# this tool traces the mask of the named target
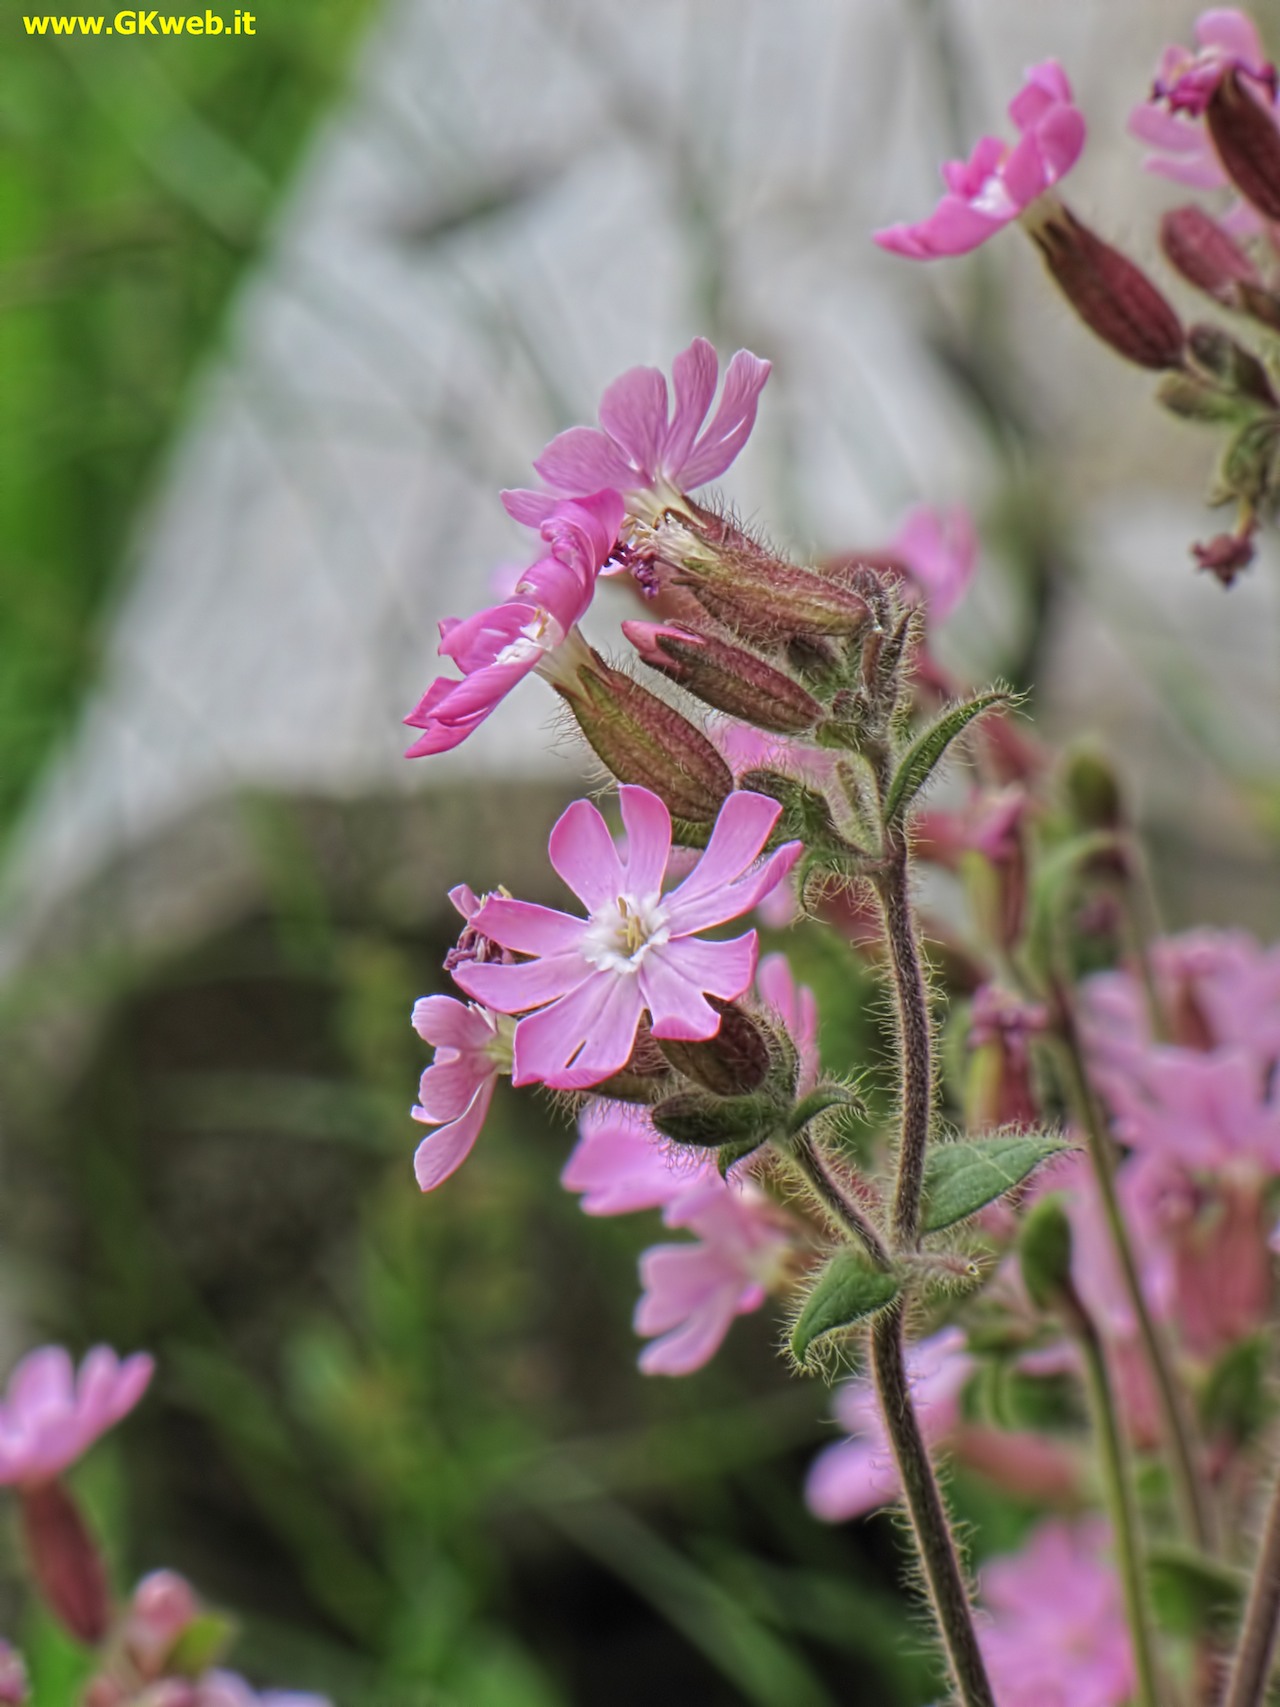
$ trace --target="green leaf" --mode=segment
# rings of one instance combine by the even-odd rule
[[[1225,1436],[1237,1447],[1244,1445],[1262,1430],[1274,1414],[1275,1406],[1269,1374],[1271,1333],[1264,1331],[1238,1342],[1223,1355],[1211,1370],[1200,1397],[1200,1414],[1205,1433],[1211,1437]]]
[[[890,827],[899,822],[926,783],[952,743],[976,718],[994,707],[1011,703],[1012,697],[1007,691],[993,691],[948,709],[915,739],[901,761],[890,785],[884,804],[884,823]]]
[[[826,1084],[819,1087],[794,1104],[786,1123],[788,1133],[794,1136],[813,1120],[833,1108],[851,1109],[860,1115],[865,1113],[865,1105],[852,1089],[836,1084]]]
[[[840,1252],[830,1260],[816,1281],[792,1333],[790,1347],[798,1363],[804,1364],[813,1345],[824,1337],[841,1331],[886,1307],[899,1294],[900,1282],[896,1275],[873,1267],[859,1253],[850,1250]]]
[[[941,1231],[969,1217],[1024,1181],[1040,1164],[1072,1148],[1063,1139],[1042,1134],[1031,1133],[943,1143],[931,1149],[926,1166],[924,1186],[925,1207],[923,1230],[928,1233]]]
[[[1147,1561],[1148,1577],[1153,1607],[1160,1627],[1174,1635],[1200,1636],[1232,1627],[1241,1615],[1248,1583],[1242,1572],[1175,1543],[1157,1544],[1149,1550]]]

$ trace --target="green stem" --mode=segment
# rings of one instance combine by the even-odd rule
[[[1223,1707],[1262,1707],[1272,1669],[1280,1620],[1280,1481],[1278,1477],[1270,1506]]]
[[[1071,1311],[1072,1324],[1083,1353],[1094,1424],[1099,1443],[1105,1497],[1113,1530],[1137,1677],[1136,1707],[1157,1707],[1159,1701],[1151,1641],[1146,1592],[1130,1469],[1102,1344],[1094,1324],[1076,1300]]]
[[[899,1249],[915,1250],[920,1244],[921,1199],[932,1112],[933,1085],[932,1044],[927,991],[910,900],[908,851],[904,837],[897,835],[878,882],[894,988],[900,1063],[900,1128],[893,1213],[893,1235]]]
[[[1182,1525],[1202,1550],[1212,1553],[1216,1546],[1212,1507],[1197,1466],[1191,1425],[1183,1392],[1174,1373],[1170,1353],[1146,1299],[1128,1230],[1116,1192],[1114,1150],[1090,1085],[1071,998],[1064,984],[1056,980],[1053,991],[1069,1096],[1084,1132],[1109,1234],[1118,1259],[1125,1288],[1132,1305],[1145,1355],[1154,1379],[1165,1439],[1171,1455],[1176,1496]]]

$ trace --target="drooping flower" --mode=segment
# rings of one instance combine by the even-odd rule
[[[1091,1519],[1072,1525],[1058,1521],[1041,1524],[1021,1553],[990,1561],[980,1572],[980,1601],[990,1615],[978,1624],[979,1638],[993,1688],[1002,1707],[1124,1707],[1134,1696],[1136,1677],[1119,1579],[1105,1556],[1110,1534],[1102,1520]]]
[[[0,1408],[0,1485],[35,1487],[55,1479],[138,1404],[153,1374],[154,1361],[147,1353],[136,1353],[122,1360],[108,1346],[96,1346],[86,1355],[77,1372],[69,1353],[62,1347],[46,1346],[29,1353],[11,1373]]]
[[[418,1144],[413,1169],[420,1189],[428,1192],[450,1177],[469,1155],[487,1115],[499,1076],[511,1070],[512,1032],[510,1021],[479,1004],[465,1004],[443,995],[418,999],[413,1011],[413,1024],[421,1037],[436,1048],[434,1060],[421,1076],[418,1103],[411,1111],[413,1119],[436,1128]]]
[[[898,224],[873,234],[880,247],[911,259],[930,259],[969,253],[1015,219],[1068,172],[1080,156],[1085,140],[1085,122],[1073,101],[1070,85],[1062,66],[1051,60],[1029,69],[1023,86],[1009,106],[1009,113],[1021,136],[1011,147],[992,135],[980,138],[967,161],[950,161],[942,168],[947,191],[931,216],[914,224]]]
[[[451,750],[465,740],[525,676],[535,671],[555,681],[571,676],[590,654],[576,627],[591,603],[598,574],[613,550],[623,515],[622,501],[614,491],[591,491],[576,501],[555,501],[537,522],[550,550],[525,572],[511,597],[463,621],[449,619],[441,623],[440,654],[454,659],[463,678],[436,677],[406,724],[425,731],[406,752],[410,758]]]
[[[1201,14],[1194,27],[1198,48],[1195,52],[1174,44],[1164,49],[1153,87],[1153,101],[1164,101],[1172,113],[1186,112],[1196,117],[1203,114],[1223,78],[1234,71],[1267,89],[1274,98],[1276,83],[1276,68],[1268,62],[1255,25],[1245,13],[1233,8],[1213,8]]]
[[[735,353],[726,372],[720,403],[710,422],[704,425],[716,390],[719,361],[712,345],[699,336],[673,362],[674,409],[669,411],[667,383],[659,368],[639,367],[629,370],[606,389],[599,408],[600,429],[576,426],[552,439],[533,464],[547,490],[513,490],[502,493],[508,512],[520,523],[538,527],[556,501],[611,487],[626,498],[628,511],[653,518],[664,507],[721,475],[739,454],[754,425],[759,396],[772,365],[744,349]]]
[[[513,965],[471,963],[454,969],[454,979],[467,994],[499,1012],[522,1016],[515,1027],[513,1080],[518,1085],[540,1082],[557,1089],[586,1089],[621,1069],[630,1056],[642,1013],[648,1010],[653,1037],[697,1041],[716,1035],[721,1019],[706,997],[734,1000],[748,988],[756,969],[757,939],[754,930],[729,941],[706,941],[698,934],[749,912],[777,884],[800,856],[801,843],[791,842],[756,863],[781,812],[778,802],[737,791],[724,802],[701,860],[678,886],[664,896],[663,881],[671,849],[671,818],[663,802],[648,789],[624,786],[619,790],[627,842],[624,855],[615,847],[600,812],[586,800],[572,804],[553,829],[549,846],[552,866],[590,911],[585,921],[552,909],[502,897],[488,899],[473,922],[490,940],[532,959]]]
[[[636,1332],[655,1341],[640,1354],[639,1365],[644,1374],[685,1375],[703,1366],[720,1346],[736,1316],[758,1309],[785,1274],[792,1246],[791,1230],[769,1199],[751,1182],[729,1183],[712,1174],[701,1186],[681,1194],[664,1212],[665,1224],[690,1231],[696,1241],[652,1246],[641,1256],[640,1269],[643,1291],[633,1319]]]

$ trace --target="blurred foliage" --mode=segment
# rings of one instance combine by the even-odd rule
[[[203,38],[79,40],[25,37],[12,7],[6,21],[9,44],[0,62],[0,135],[6,160],[0,190],[0,439],[6,477],[0,485],[0,836],[8,826],[94,670],[99,615],[123,565],[129,530],[201,360],[221,335],[229,295],[261,236],[307,132],[339,86],[371,0],[343,0],[336,4],[273,4],[254,37],[213,44]]]

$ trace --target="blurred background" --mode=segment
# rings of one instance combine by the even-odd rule
[[[965,262],[915,270],[876,251],[868,231],[933,206],[938,161],[997,128],[1025,64],[1062,58],[1092,131],[1068,199],[1189,307],[1154,255],[1154,215],[1173,199],[1123,132],[1166,39],[1188,40],[1196,6],[1159,0],[657,0],[263,0],[254,38],[26,38],[11,5],[0,71],[0,423],[6,472],[0,492],[0,1339],[10,1362],[38,1339],[154,1350],[161,1370],[146,1404],[81,1476],[124,1581],[166,1563],[241,1620],[239,1662],[254,1678],[326,1690],[341,1707],[573,1707],[660,1701],[818,1707],[857,1698],[914,1707],[938,1692],[892,1518],[827,1529],[802,1509],[804,1467],[831,1432],[826,1389],[787,1377],[767,1313],[741,1321],[711,1368],[678,1382],[635,1372],[635,1261],[657,1219],[587,1220],[556,1181],[572,1136],[530,1097],[500,1100],[472,1162],[431,1199],[413,1187],[410,1106],[427,1053],[407,1023],[456,932],[443,893],[460,880],[552,900],[544,834],[588,773],[532,681],[457,754],[407,765],[401,723],[434,673],[435,623],[487,602],[492,573],[527,549],[497,500],[556,429],[592,417],[603,384],[636,361],[666,365],[695,332],[774,360],[755,437],[724,483],[737,508],[801,555],[884,542],[912,501],[968,504],[984,542],[977,587],[941,640],[957,671],[1025,686],[1041,733],[1101,740],[1136,792],[1169,928],[1208,920],[1280,935],[1280,567],[1270,546],[1231,593],[1192,571],[1187,546],[1221,526],[1201,506],[1212,441],[1153,410],[1147,377],[1123,367],[1072,320],[1017,231]],[[873,985],[843,945],[798,932],[781,940],[822,995],[824,1056],[834,1069],[881,1059]],[[0,1625],[27,1648],[48,1703],[68,1701],[79,1660],[22,1600],[11,1548],[0,1581]],[[955,1498],[983,1553],[1013,1544],[1025,1514],[958,1473]],[[1280,7],[1253,10],[1280,49]]]

